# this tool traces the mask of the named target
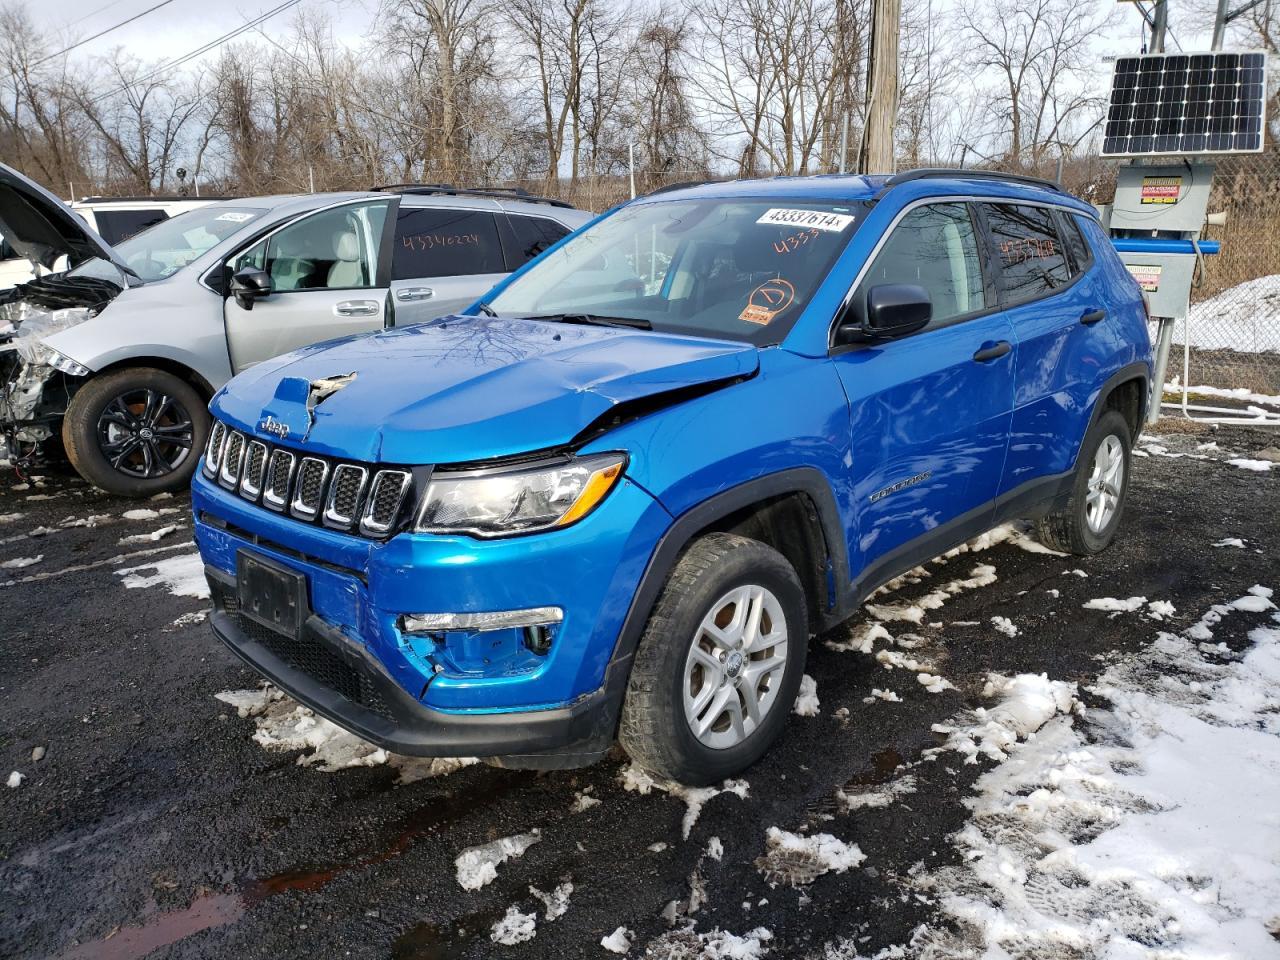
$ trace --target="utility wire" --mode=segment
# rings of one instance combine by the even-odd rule
[[[286,1],[223,35],[182,56],[161,65],[145,74],[119,86],[88,101],[88,106],[100,102],[163,73],[173,69],[231,40],[273,17],[297,5],[302,0],[284,0]]]
[[[91,36],[72,44],[65,48],[33,62],[29,67],[34,67],[65,54],[110,33],[151,13],[173,2],[173,0],[161,0],[161,2]]]

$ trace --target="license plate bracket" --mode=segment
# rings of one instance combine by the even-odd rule
[[[237,594],[240,612],[254,622],[283,635],[300,639],[307,612],[307,581],[306,576],[265,558],[242,551],[237,552]]]

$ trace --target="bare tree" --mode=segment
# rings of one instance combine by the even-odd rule
[[[962,0],[958,9],[960,50],[985,97],[985,133],[968,144],[981,156],[1017,166],[1036,167],[1054,152],[1069,156],[1091,135],[1104,102],[1095,84],[1088,83],[1092,59],[1089,44],[1111,22],[1111,13],[1079,0]]]

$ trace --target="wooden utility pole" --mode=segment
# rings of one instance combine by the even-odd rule
[[[867,76],[867,114],[858,162],[860,173],[894,173],[894,134],[899,104],[898,70],[901,0],[872,0],[872,31]]]

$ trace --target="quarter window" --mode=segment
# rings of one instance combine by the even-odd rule
[[[859,313],[865,308],[867,294],[873,286],[885,284],[914,284],[924,288],[932,301],[933,322],[945,321],[986,308],[985,295],[976,233],[967,204],[946,203],[919,207],[908,213],[898,224],[876,257],[855,293],[854,302]]]
[[[539,217],[530,217],[508,214],[507,220],[511,225],[514,241],[508,253],[508,267],[513,270],[518,268],[556,243],[570,232],[566,227],[554,221]]]
[[[438,208],[402,208],[397,217],[392,268],[392,280],[475,275],[507,272],[494,215],[488,212]]]
[[[93,211],[98,233],[107,243],[114,246],[169,218],[165,211],[156,209],[129,210],[125,209],[105,210],[99,209]]]
[[[986,211],[994,246],[995,259],[1000,263],[1003,282],[1002,301],[1017,302],[1045,295],[1065,285],[1072,277],[1063,245],[1056,229],[1052,208],[1005,204],[987,204]]]
[[[1059,223],[1062,236],[1073,266],[1073,276],[1083,273],[1088,267],[1092,258],[1076,217],[1064,212],[1059,212]]]

